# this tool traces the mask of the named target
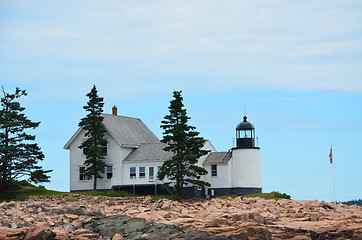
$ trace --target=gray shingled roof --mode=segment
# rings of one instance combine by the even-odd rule
[[[160,143],[159,139],[150,130],[140,119],[128,117],[111,115],[112,114],[101,114],[104,118],[103,122],[107,130],[115,139],[121,146],[137,146],[143,143]]]
[[[167,146],[167,144],[158,142],[160,143],[149,143],[141,144],[139,148],[133,150],[124,160],[126,162],[140,162],[161,161],[163,162],[172,158],[173,154],[171,152],[167,152],[162,149]]]
[[[203,163],[203,165],[227,165],[229,160],[230,160],[231,156],[231,152],[211,152],[207,157]]]
[[[101,114],[104,118],[103,123],[107,131],[122,147],[126,147],[137,148],[142,143],[160,143],[159,139],[152,132],[140,119],[136,118],[121,116],[117,116],[110,114]],[[77,135],[82,131],[80,127],[77,131],[65,145],[64,148],[69,150],[70,145]]]

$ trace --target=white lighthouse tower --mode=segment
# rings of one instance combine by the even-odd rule
[[[262,193],[262,184],[260,166],[260,148],[255,146],[255,130],[254,125],[247,121],[247,117],[244,115],[243,121],[238,124],[236,128],[236,146],[232,150],[232,167],[231,171],[232,181],[232,191],[235,194],[240,195],[256,193]]]

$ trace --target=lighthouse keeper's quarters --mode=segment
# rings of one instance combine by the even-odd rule
[[[172,194],[172,189],[160,189],[162,182],[157,179],[157,172],[164,162],[172,157],[172,153],[162,150],[165,146],[141,120],[136,118],[121,116],[117,115],[117,108],[113,108],[112,114],[101,114],[104,118],[103,123],[106,129],[105,137],[109,143],[102,148],[107,154],[105,159],[106,165],[105,172],[102,179],[97,179],[97,190],[122,190],[139,195],[152,194]],[[212,185],[204,189],[194,186],[187,186],[184,191],[186,196],[193,196],[200,197],[206,194],[211,195],[242,195],[262,192],[259,152],[260,148],[255,146],[255,128],[244,116],[244,120],[236,126],[236,146],[227,152],[217,152],[209,141],[205,142],[203,149],[211,151],[206,155],[201,157],[198,161],[198,165],[203,167],[208,171],[207,175],[202,176],[203,180],[208,182]],[[87,180],[84,175],[85,167],[84,163],[85,157],[83,150],[78,147],[86,139],[84,130],[80,127],[63,147],[70,152],[70,191],[85,191],[93,189],[93,179]]]

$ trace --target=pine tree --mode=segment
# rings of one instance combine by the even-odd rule
[[[175,183],[176,194],[182,197],[184,186],[190,185],[203,186],[210,186],[210,184],[204,181],[200,180],[201,176],[207,174],[207,170],[196,165],[200,157],[208,153],[208,151],[200,149],[204,146],[205,139],[198,136],[199,134],[194,126],[187,125],[189,118],[183,104],[183,99],[181,95],[182,91],[174,91],[173,94],[174,99],[170,101],[169,114],[165,116],[160,127],[164,129],[164,135],[161,141],[169,145],[163,149],[166,151],[170,151],[174,154],[172,159],[165,161],[159,172],[158,177],[161,180],[167,179]],[[164,185],[169,185],[173,183],[168,182]]]
[[[106,144],[107,146],[107,141],[104,137],[106,130],[103,124],[103,116],[101,115],[103,111],[103,98],[98,96],[97,90],[95,84],[90,92],[86,95],[89,99],[86,106],[83,107],[88,113],[86,117],[82,118],[79,124],[86,132],[85,133],[86,140],[78,147],[84,150],[83,151],[86,156],[85,167],[85,178],[89,179],[93,178],[93,190],[97,190],[97,179],[101,179],[103,178],[101,174],[105,172],[106,165],[104,161],[105,157],[108,154],[104,151]]]
[[[6,93],[3,87],[2,90],[3,96],[1,97],[0,120],[0,184],[4,189],[4,186],[10,186],[13,180],[28,176],[29,180],[35,183],[49,182],[50,177],[46,174],[53,170],[43,170],[42,167],[37,165],[38,161],[44,160],[44,156],[40,148],[37,143],[33,143],[36,137],[25,132],[28,129],[34,129],[39,126],[40,122],[33,122],[26,117],[24,113],[25,108],[21,106],[17,99],[28,94],[17,87],[14,94]]]

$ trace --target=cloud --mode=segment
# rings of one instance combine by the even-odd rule
[[[28,3],[24,5],[8,3],[3,12],[7,10],[0,33],[4,37],[0,42],[0,69],[9,82],[16,78],[26,78],[33,83],[42,84],[46,78],[61,85],[76,82],[87,84],[97,82],[106,83],[111,86],[124,86],[142,94],[160,88],[166,91],[173,88],[188,87],[217,91],[221,89],[279,89],[288,90],[313,89],[317,90],[330,89],[339,89],[362,92],[362,86],[357,80],[360,76],[362,29],[361,3],[351,1],[313,1],[293,2],[280,0],[270,1],[189,1],[159,1],[150,2],[88,1],[80,1],[71,4],[61,1],[56,1],[55,5],[46,1]]]

